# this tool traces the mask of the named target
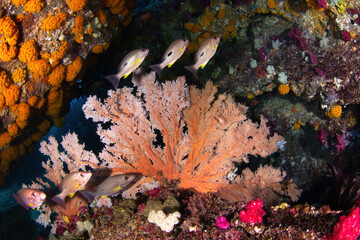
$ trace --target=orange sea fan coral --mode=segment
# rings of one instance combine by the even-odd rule
[[[22,44],[22,46],[20,47],[18,56],[19,60],[25,63],[36,61],[38,58],[38,51],[35,44],[35,40],[33,39],[31,39]]]
[[[13,72],[11,77],[14,82],[16,83],[20,83],[24,81],[26,76],[26,69],[20,68],[20,67],[18,68]]]
[[[33,62],[29,62],[27,65],[29,71],[32,75],[35,80],[37,80],[41,77],[44,76],[49,73],[51,69],[50,64],[49,64],[47,59],[41,59]]]
[[[48,78],[48,83],[52,85],[53,86],[60,86],[60,85],[65,78],[66,71],[66,67],[63,65],[57,65],[59,66],[55,67],[49,75]]]
[[[19,119],[24,121],[28,119],[30,115],[31,110],[29,105],[25,102],[24,102],[17,104],[10,107],[10,111],[12,111]]]
[[[86,5],[87,1],[88,0],[66,0],[68,6],[73,12],[77,12],[81,10]]]
[[[78,56],[67,66],[66,75],[66,81],[73,81],[76,77],[80,71],[82,67],[82,62],[80,57]]]
[[[11,85],[11,80],[8,76],[6,72],[3,70],[4,71],[0,71],[0,91],[3,91]]]
[[[44,5],[44,0],[27,0],[27,1],[23,6],[24,11],[28,12],[32,12],[36,13],[40,12],[40,11]]]
[[[45,19],[44,20],[41,28],[46,31],[52,31],[59,28],[61,25],[66,19],[66,15],[64,12],[60,12],[55,15],[51,15],[49,16]]]
[[[4,90],[3,89],[3,94],[5,98],[5,101],[7,106],[11,106],[15,104],[18,100],[20,96],[20,88],[19,86],[15,84],[11,84],[9,87]]]
[[[179,180],[179,188],[195,189],[200,192],[214,192],[230,184],[225,175],[234,167],[233,161],[248,161],[248,155],[257,155],[263,157],[277,151],[277,142],[283,138],[277,135],[268,138],[269,131],[266,126],[266,120],[262,117],[259,125],[246,118],[247,107],[234,102],[231,96],[224,94],[217,95],[217,88],[209,81],[202,90],[192,86],[188,89],[184,77],[180,77],[173,82],[167,81],[163,84],[155,82],[155,73],[145,74],[135,73],[133,83],[138,86],[139,93],[144,95],[143,101],[132,94],[132,89],[126,88],[108,92],[108,98],[103,102],[91,96],[83,106],[83,110],[86,118],[93,118],[93,122],[112,122],[111,126],[106,128],[99,126],[97,132],[105,146],[103,150],[99,155],[104,165],[116,172],[140,172],[147,176],[155,177],[158,181],[171,180]],[[155,133],[152,129],[157,129],[161,135],[164,147],[161,148],[154,146],[153,142],[156,137]]]

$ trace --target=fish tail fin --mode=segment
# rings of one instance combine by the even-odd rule
[[[197,80],[198,80],[197,71],[197,69],[193,66],[195,65],[191,65],[189,66],[185,66],[185,69],[189,70],[194,76],[196,79]]]
[[[95,198],[94,194],[90,192],[86,191],[80,191],[81,194],[90,202],[92,202]]]
[[[156,64],[154,65],[153,65],[148,66],[158,74],[158,75],[160,79],[161,75],[163,68],[161,65],[162,64]]]
[[[118,74],[114,74],[114,75],[105,76],[105,77],[113,86],[115,90],[117,89],[120,79],[117,75]]]
[[[64,196],[63,198],[60,194],[57,195],[55,195],[51,200],[53,201],[65,209],[66,209],[65,202]]]
[[[29,211],[29,207],[23,203],[23,202],[19,196],[13,193],[12,194],[12,195],[18,204],[25,208],[28,212]]]

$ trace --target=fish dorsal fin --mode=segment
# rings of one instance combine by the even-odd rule
[[[71,198],[75,195],[75,191],[74,193],[70,193],[68,196]]]
[[[169,64],[166,66],[169,68],[176,62],[173,62]]]

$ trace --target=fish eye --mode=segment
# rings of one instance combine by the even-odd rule
[[[32,193],[31,195],[34,199],[36,197],[36,193]]]
[[[203,57],[204,53],[203,51],[200,56],[201,57]]]
[[[79,175],[82,177],[84,177],[84,174],[82,173]]]
[[[172,51],[170,52],[169,52],[167,56],[168,56],[168,57],[172,55]]]
[[[125,176],[125,180],[128,180],[129,177],[127,176]]]
[[[125,67],[127,65],[127,61],[123,66]]]

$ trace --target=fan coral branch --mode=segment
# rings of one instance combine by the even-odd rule
[[[276,151],[276,143],[283,138],[275,134],[274,137],[268,138],[268,130],[262,117],[260,125],[246,119],[246,113],[247,107],[235,103],[229,95],[221,94],[215,98],[217,88],[209,81],[203,91],[191,86],[189,93],[184,77],[180,77],[172,82],[168,81],[161,85],[155,81],[155,73],[145,74],[137,72],[133,79],[133,83],[138,86],[138,91],[135,97],[132,93],[132,89],[126,88],[109,91],[107,98],[102,102],[94,97],[90,97],[83,107],[86,118],[91,118],[96,122],[104,123],[111,122],[110,128],[99,124],[97,132],[105,146],[99,157],[103,160],[101,165],[114,171],[127,172],[139,172],[146,176],[153,177],[161,182],[179,179],[179,188],[191,188],[201,192],[212,192],[229,185],[226,175],[232,167],[234,160],[247,161],[247,154],[257,155],[264,157]]]

